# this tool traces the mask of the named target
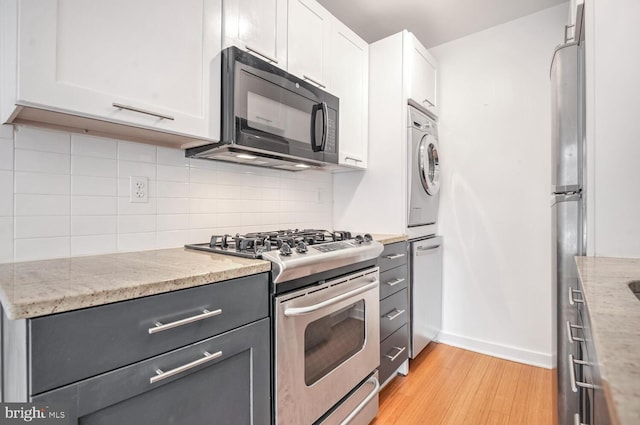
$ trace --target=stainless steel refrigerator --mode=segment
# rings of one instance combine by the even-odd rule
[[[552,185],[551,192],[553,264],[553,292],[556,298],[555,340],[557,351],[557,389],[558,425],[574,425],[574,414],[579,411],[580,393],[572,391],[571,382],[571,369],[575,366],[570,360],[570,353],[575,358],[580,358],[580,348],[576,342],[571,342],[567,330],[573,324],[577,323],[577,309],[568,301],[572,296],[580,298],[571,291],[577,289],[578,274],[574,257],[585,254],[586,246],[586,225],[584,184],[585,180],[585,133],[584,46],[579,43],[570,43],[558,47],[555,51],[551,67],[552,129]]]

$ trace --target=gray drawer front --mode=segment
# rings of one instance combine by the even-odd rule
[[[391,376],[408,357],[409,346],[408,325],[406,324],[381,343],[380,354],[380,366],[379,368],[380,382],[383,383]],[[405,349],[401,352],[399,351],[403,348]],[[392,359],[389,357],[395,357]]]
[[[400,290],[408,287],[408,266],[405,264],[398,267],[380,273],[380,298],[381,300]]]
[[[30,394],[33,395],[149,358],[268,316],[268,278],[266,273],[158,295],[34,319],[30,321],[31,355],[31,383]],[[219,315],[150,335],[147,330],[154,327],[156,322],[168,323],[200,314],[205,309],[211,311],[223,309]]]
[[[408,246],[407,242],[399,242],[391,244],[385,246],[383,251],[379,258],[378,264],[381,272],[385,271],[390,269],[407,263],[408,259]]]
[[[408,314],[407,303],[408,305],[407,290],[405,289],[390,296],[380,302],[380,340],[382,341],[389,336],[403,325],[407,323]]]
[[[268,318],[237,329],[183,348],[113,371],[42,394],[32,398],[33,402],[61,403],[71,409],[67,413],[71,425],[111,424],[128,425],[153,424],[270,425],[270,328]],[[168,371],[203,357],[205,350],[211,354],[222,352],[219,358],[151,384],[149,378],[156,375],[156,369]]]

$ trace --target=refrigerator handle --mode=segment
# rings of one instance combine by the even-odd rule
[[[552,205],[554,205],[563,202],[568,202],[577,201],[581,199],[583,194],[579,193],[574,193],[576,194],[556,194],[552,195]]]

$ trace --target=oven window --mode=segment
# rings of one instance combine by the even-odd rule
[[[365,341],[365,302],[361,300],[349,306],[309,323],[305,330],[305,384],[310,386],[322,378],[364,347]]]

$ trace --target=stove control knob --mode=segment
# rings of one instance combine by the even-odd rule
[[[364,233],[364,242],[367,243],[372,241],[373,239],[371,235],[371,234],[366,233],[365,235]]]
[[[292,254],[291,248],[289,244],[285,242],[283,242],[281,247],[280,250],[280,254],[284,256],[288,256]]]
[[[364,241],[364,239],[362,235],[359,235],[355,236],[355,243],[358,244],[362,244]]]
[[[296,247],[296,251],[299,253],[305,253],[308,251],[307,246],[304,241],[299,241]]]

